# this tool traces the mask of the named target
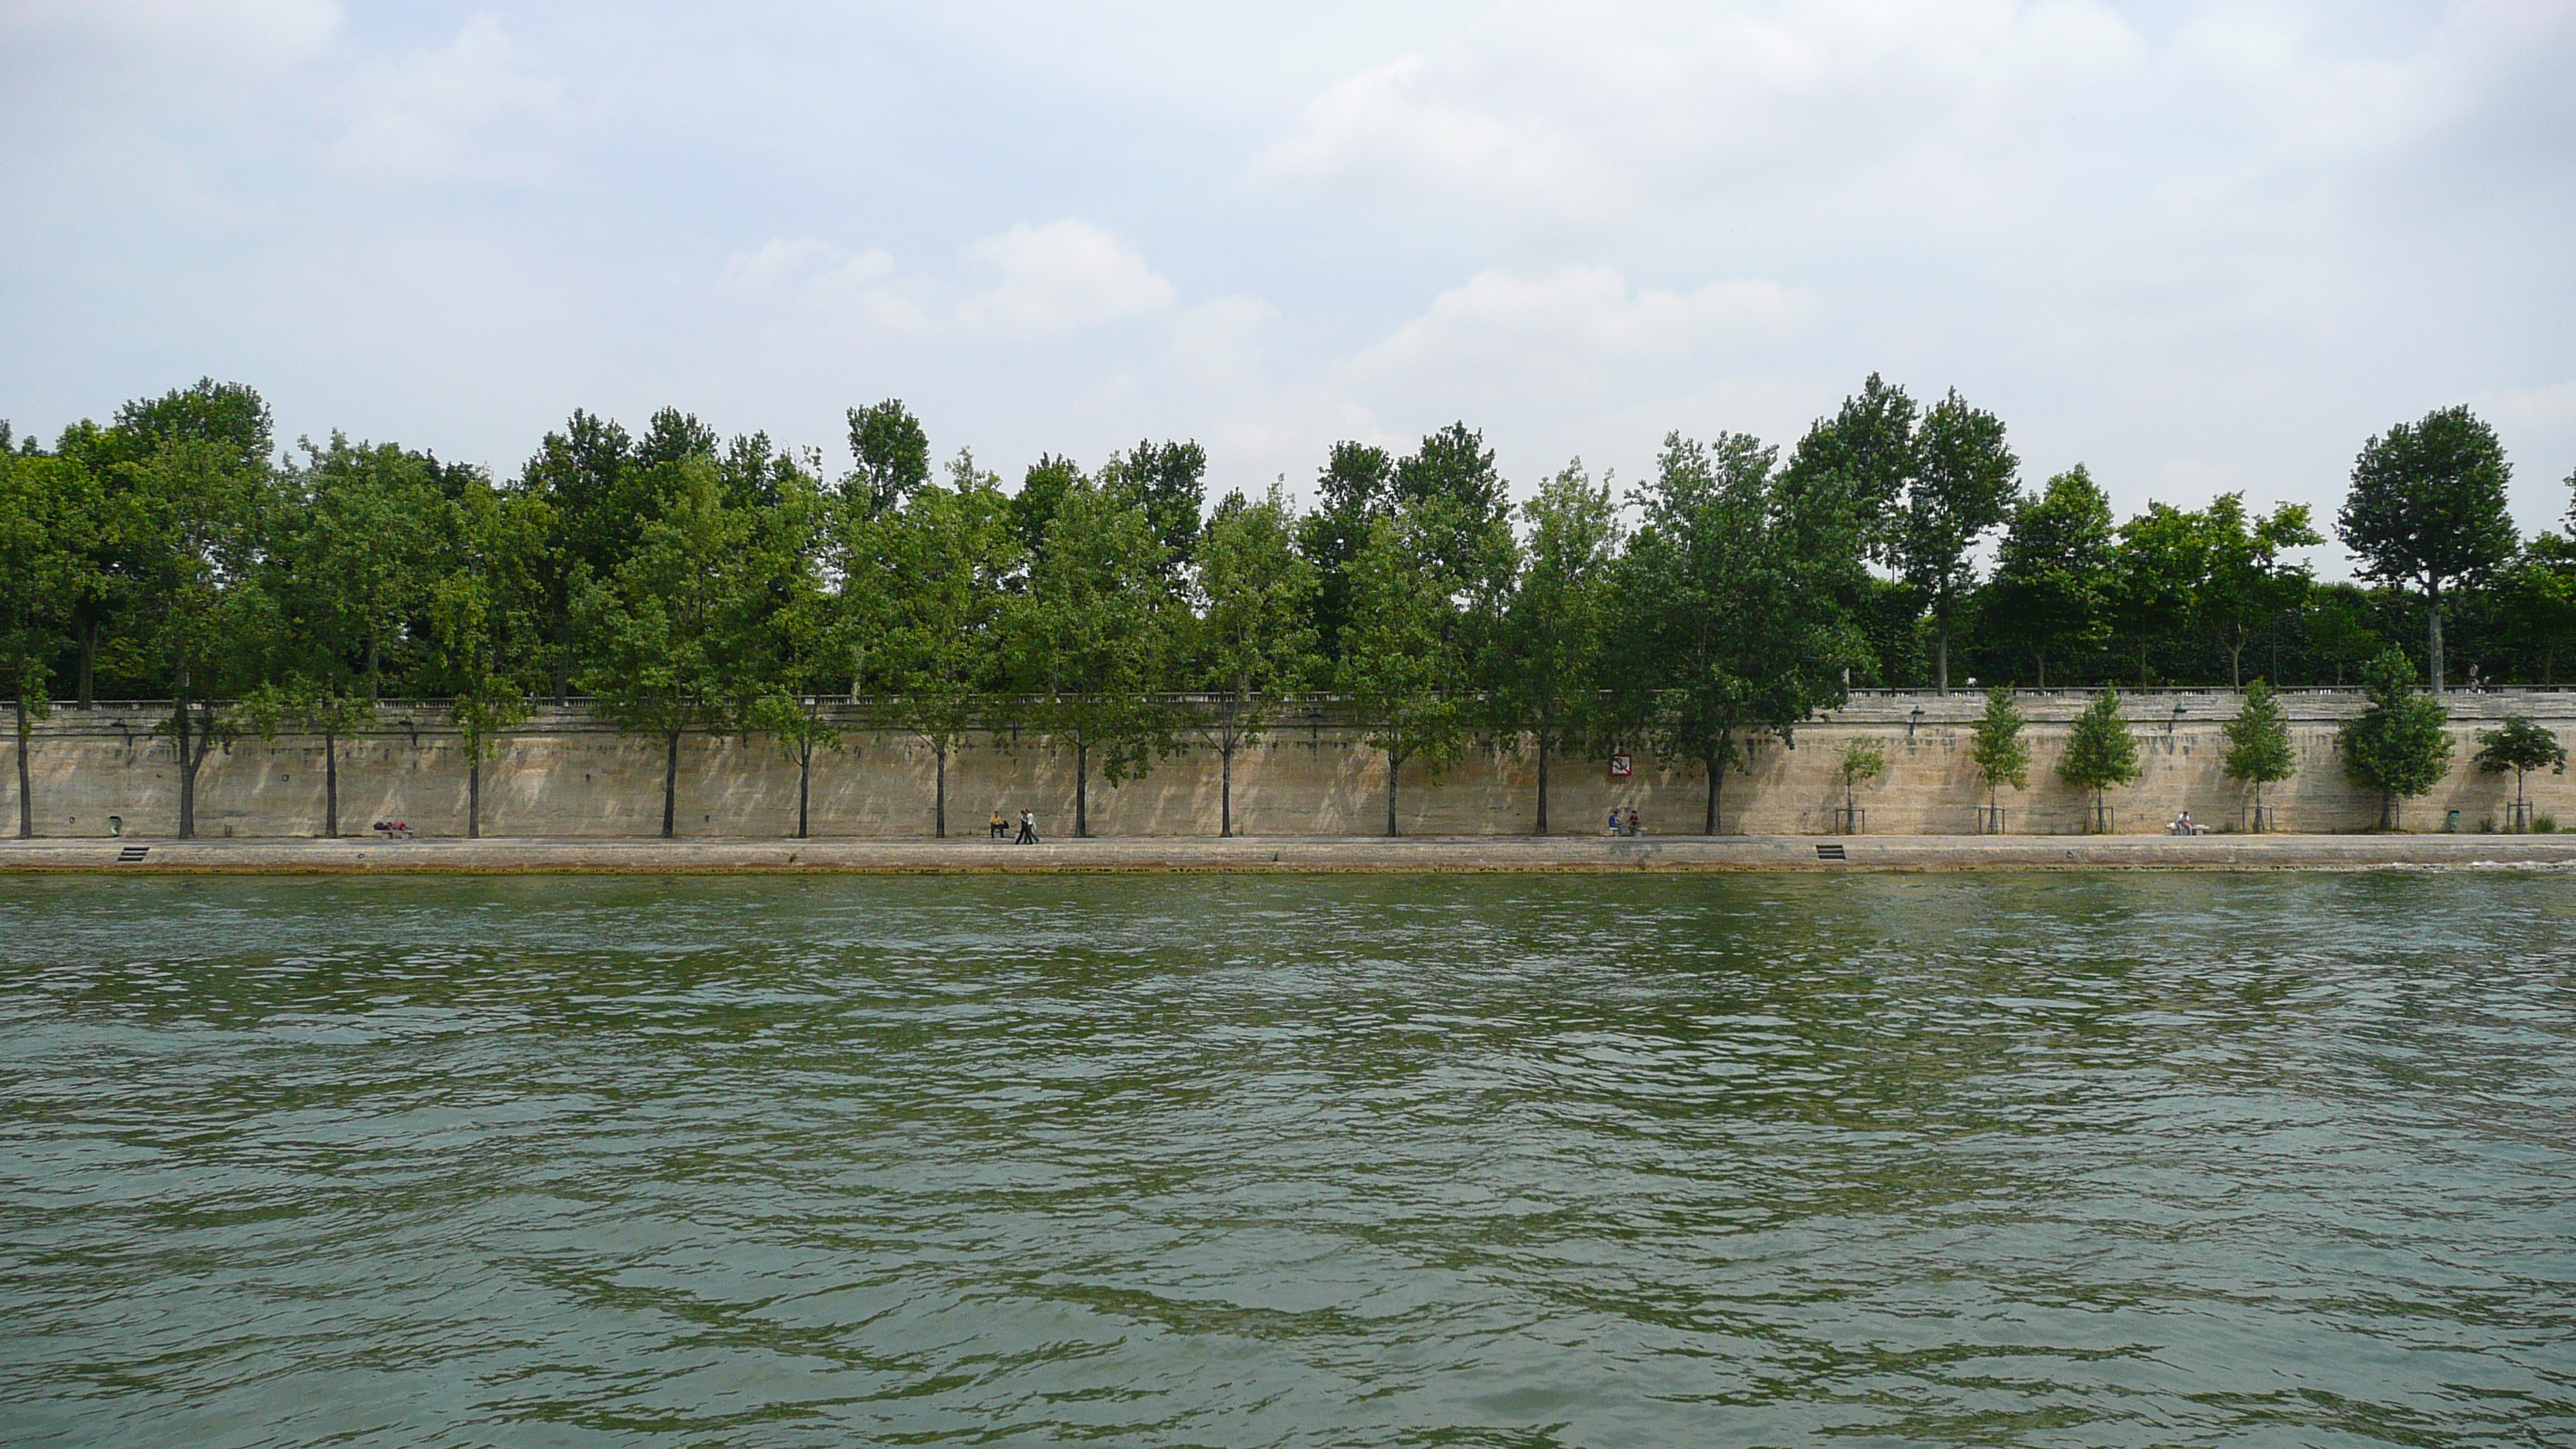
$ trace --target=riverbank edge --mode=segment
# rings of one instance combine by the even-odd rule
[[[983,840],[705,840],[516,838],[473,840],[0,840],[0,873],[421,874],[1512,873],[1516,872],[1919,871],[2074,869],[2339,870],[2460,867],[2576,867],[2576,836],[2371,834],[2156,837],[1871,836],[1274,838],[1108,838],[1018,846]]]

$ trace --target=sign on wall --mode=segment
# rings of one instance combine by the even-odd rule
[[[1628,753],[1614,753],[1609,758],[1609,777],[1615,779],[1624,779],[1631,778],[1633,774],[1633,759]]]

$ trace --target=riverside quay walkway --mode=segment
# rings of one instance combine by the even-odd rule
[[[2399,867],[2576,867],[2576,835],[2406,834],[2229,834],[2202,836],[1843,836],[1450,837],[1098,838],[1015,845],[983,839],[662,840],[593,838],[156,840],[48,839],[0,841],[0,872],[434,873],[1017,872],[1611,872],[1615,871],[2097,869],[2342,870]]]

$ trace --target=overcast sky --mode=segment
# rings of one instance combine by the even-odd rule
[[[1307,484],[1336,437],[1403,445],[1455,417],[1482,427],[1521,493],[1574,456],[1634,478],[1667,431],[1745,430],[1786,445],[1874,369],[1928,399],[1953,386],[2007,420],[2029,483],[2084,460],[2123,511],[2232,490],[2334,510],[2361,442],[2390,423],[2467,402],[2501,431],[2526,532],[2560,519],[2576,438],[2576,0],[2467,3],[1912,0],[1723,4],[866,5],[344,4],[329,0],[6,0],[0,28],[0,416],[40,433],[206,374],[259,387],[287,437],[338,428],[516,472],[543,432],[580,406],[637,424],[664,403],[845,460],[842,409],[890,395],[912,403],[942,455],[965,443],[1010,481],[1042,449],[1097,462],[1142,437],[1195,436],[1209,448],[1212,489]]]

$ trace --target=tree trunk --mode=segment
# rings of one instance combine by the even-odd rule
[[[2045,650],[2037,650],[2035,656],[2038,678],[2036,687],[2043,692],[2046,688],[2045,669]]]
[[[325,838],[339,838],[336,788],[336,761],[335,732],[327,727],[324,732],[325,749],[326,805]]]
[[[1945,615],[1937,620],[1936,630],[1937,636],[1936,670],[1937,692],[1946,695],[1949,691],[1949,659],[1950,631],[1947,619]]]
[[[1399,824],[1397,794],[1401,757],[1392,749],[1387,754],[1387,800],[1386,833],[1390,839],[1399,836]]]
[[[2231,687],[2242,690],[2241,659],[2243,643],[2241,637],[2231,649]]]
[[[667,734],[665,794],[660,837],[671,840],[675,834],[676,796],[676,778],[681,731],[671,729]]]
[[[18,798],[18,834],[20,838],[33,838],[29,758],[30,730],[26,701],[22,687],[16,710]]]
[[[1723,774],[1722,753],[1711,753],[1703,758],[1709,785],[1705,809],[1705,835],[1714,836],[1719,833],[1720,819],[1720,796]]]
[[[1076,750],[1077,762],[1076,801],[1076,838],[1089,838],[1087,818],[1087,740],[1077,742]]]
[[[94,671],[99,623],[96,619],[91,619],[82,635],[76,692],[78,708],[86,711],[93,706]]]
[[[2437,695],[2445,693],[2444,657],[2442,623],[2442,597],[2438,580],[2430,586],[2429,631],[2429,674],[2432,692]]]
[[[2148,644],[2142,637],[2138,645],[2139,688],[2142,693],[2148,689]]]
[[[469,794],[468,839],[479,839],[480,760],[479,755],[469,763]]]
[[[175,734],[181,772],[178,833],[177,838],[187,840],[195,838],[195,775],[194,758],[190,746],[192,722],[183,687],[182,698],[176,703]]]
[[[800,740],[800,772],[797,839],[808,839],[811,762],[813,746],[811,740]]]
[[[372,637],[368,641],[367,662],[366,668],[369,680],[369,700],[372,705],[380,700],[380,686],[381,682],[379,645],[377,640]]]
[[[1550,832],[1548,811],[1549,781],[1549,732],[1543,728],[1537,733],[1537,793],[1535,819],[1533,835],[1545,838]]]
[[[934,820],[935,838],[945,839],[945,771],[947,755],[947,747],[943,741],[934,745],[935,771],[935,805]]]
[[[1236,746],[1229,743],[1220,747],[1221,763],[1221,819],[1220,838],[1231,838],[1231,766]]]

